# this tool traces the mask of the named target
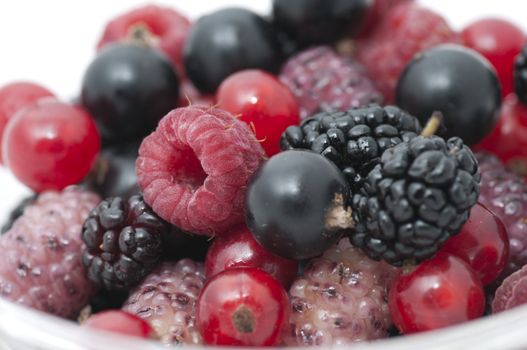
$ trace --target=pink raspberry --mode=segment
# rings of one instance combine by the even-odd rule
[[[0,295],[15,302],[55,315],[69,318],[74,317],[86,304],[95,291],[95,287],[90,282],[81,261],[81,228],[90,211],[97,205],[100,199],[97,195],[71,186],[61,192],[43,192],[34,203],[25,208],[24,213],[0,239],[0,248],[2,255],[0,262]]]
[[[191,24],[187,18],[178,12],[171,8],[152,5],[146,5],[120,15],[109,22],[106,27],[97,47],[99,49],[110,43],[123,40],[130,36],[132,31],[142,26],[154,37],[154,41],[157,45],[170,59],[176,67],[180,77],[184,76],[182,52],[186,37]]]
[[[136,165],[139,186],[143,193],[145,200],[159,216],[186,231],[211,236],[222,233],[234,225],[243,221],[245,191],[249,179],[264,160],[265,153],[248,126],[235,118],[229,113],[220,109],[196,105],[175,109],[161,120],[156,130],[142,142]]]
[[[393,8],[370,34],[356,41],[356,57],[367,69],[385,98],[385,103],[393,103],[397,81],[408,62],[417,54],[422,51],[440,44],[450,42],[457,42],[458,36],[440,15],[413,2],[405,2]]]
[[[47,89],[34,83],[28,82],[14,82],[3,86],[0,90],[0,164],[1,162],[1,157],[2,153],[1,146],[2,135],[7,123],[19,110],[36,102],[38,99],[46,97],[52,97],[55,95]]]
[[[527,303],[527,265],[515,272],[505,279],[495,293],[495,296],[492,305],[492,312],[496,313],[507,310],[520,305]]]

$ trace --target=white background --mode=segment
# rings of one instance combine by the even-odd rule
[[[49,88],[61,97],[69,99],[77,95],[84,70],[94,56],[94,48],[106,22],[118,14],[131,8],[146,4],[146,1],[130,0],[94,0],[90,1],[70,0],[1,0],[0,5],[0,85],[16,80],[30,80],[41,84]],[[498,16],[508,18],[527,29],[527,0],[422,0],[421,3],[443,14],[454,28],[459,29],[471,21],[484,16]],[[222,7],[236,5],[247,7],[264,14],[269,12],[271,0],[174,0],[170,1],[160,0],[155,3],[172,6],[193,18]],[[0,169],[0,223],[6,214],[22,195],[29,192],[3,169]]]

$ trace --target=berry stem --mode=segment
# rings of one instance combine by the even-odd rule
[[[427,137],[432,136],[435,134],[441,125],[443,120],[443,115],[442,113],[438,111],[434,111],[431,116],[422,132],[421,131],[421,136]]]
[[[129,28],[128,33],[128,38],[127,38],[129,42],[136,45],[150,47],[154,47],[158,39],[152,32],[148,26],[143,23],[140,23],[133,25]]]
[[[352,217],[352,211],[350,207],[346,207],[344,201],[342,194],[336,194],[331,207],[329,209],[326,215],[326,227],[329,229],[350,229],[354,227],[355,223]]]

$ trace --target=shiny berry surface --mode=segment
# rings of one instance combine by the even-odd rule
[[[462,260],[454,256],[440,252],[435,257],[420,264],[412,272],[402,273],[394,280],[389,293],[389,304],[391,316],[396,327],[404,334],[432,330],[453,325],[477,318],[483,315],[485,304],[485,297],[481,282],[472,269]]]
[[[340,238],[352,224],[347,205],[351,201],[349,185],[340,170],[325,157],[310,151],[290,150],[279,153],[268,160],[253,177],[248,187],[246,195],[246,222],[255,239],[266,249],[274,254],[290,259],[302,260],[320,255]]]
[[[239,115],[241,120],[252,126],[256,136],[269,157],[280,151],[279,142],[282,133],[289,125],[295,125],[299,123],[299,108],[295,97],[288,88],[272,75],[260,70],[246,70],[235,73],[225,80],[220,86],[217,93],[217,105],[235,115]]]
[[[138,337],[147,339],[151,337],[153,330],[148,322],[139,317],[120,310],[110,310],[95,314],[89,317],[83,325],[87,327],[121,334],[124,335]]]
[[[8,121],[21,109],[36,102],[38,99],[46,97],[54,97],[53,93],[47,89],[37,84],[29,82],[13,82],[15,83],[8,84],[0,88],[0,164],[1,162],[1,143],[3,132]]]
[[[510,94],[503,102],[500,117],[495,127],[492,131],[476,148],[488,151],[499,157],[501,161],[520,173],[527,174],[527,105],[521,103],[514,94]]]
[[[486,135],[490,133],[498,118],[501,101],[501,94],[500,85],[495,70],[485,58],[475,51],[458,45],[450,44],[443,44],[427,50],[416,56],[406,67],[399,79],[397,86],[397,105],[418,118],[424,126],[434,111],[442,112],[444,119],[444,131],[438,135],[448,138],[456,136],[462,138],[465,144],[472,145],[481,141]]]
[[[481,204],[477,204],[472,209],[468,220],[457,235],[449,239],[443,247],[442,251],[456,256],[468,263],[481,280],[484,286],[495,280],[505,267],[509,256],[509,242],[506,228],[499,218]]]
[[[82,109],[54,100],[52,101],[42,101],[25,109],[8,123],[3,137],[3,158],[6,164],[19,180],[34,191],[39,192],[50,189],[61,189],[69,185],[77,183],[87,175],[95,161],[100,148],[100,140],[98,132],[92,118]]]
[[[140,140],[154,130],[160,119],[177,106],[179,99],[179,78],[168,58],[154,49],[144,45],[134,44],[113,44],[102,49],[88,67],[84,75],[81,90],[81,103],[92,115],[96,121],[103,137],[107,144],[113,144],[129,141]]]
[[[263,346],[272,346],[280,343],[283,330],[288,321],[289,303],[287,295],[280,283],[267,273],[257,268],[238,268],[225,271],[210,279],[203,289],[197,303],[196,310],[197,324],[205,343],[213,345]]]
[[[187,75],[194,85],[203,93],[214,93],[224,79],[235,72],[246,69],[261,69],[276,73],[281,65],[282,54],[278,38],[268,20],[253,12],[243,8],[230,7],[222,9],[209,14],[198,19],[191,28],[184,49],[184,62]]]
[[[461,33],[461,39],[464,45],[477,51],[490,61],[496,70],[502,87],[502,96],[506,96],[514,90],[513,72],[515,59],[526,42],[526,37],[522,30],[517,26],[509,21],[497,18],[485,18],[476,21],[465,27]]]
[[[367,13],[373,1],[364,0],[274,0],[272,6],[273,16],[273,24],[279,31],[283,32],[300,47],[321,44],[329,44],[346,35],[355,34],[361,29]]]
[[[267,272],[279,281],[285,288],[289,287],[291,283],[297,275],[298,265],[297,261],[282,258],[271,253],[265,250],[261,245],[256,242],[248,228],[244,226],[240,226],[227,233],[216,238],[208,251],[205,261],[205,269],[207,277],[209,278],[227,269],[239,267],[251,267],[260,268]]]

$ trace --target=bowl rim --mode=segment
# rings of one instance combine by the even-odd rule
[[[92,330],[80,327],[76,323],[69,321],[13,303],[0,297],[0,339],[10,345],[12,350],[33,349],[77,350],[99,350],[116,349],[139,350],[156,350],[167,349],[167,347],[157,342],[144,340],[97,330]],[[353,350],[446,350],[474,348],[479,350],[504,349],[527,349],[527,305],[522,305],[514,309],[478,319],[455,326],[433,331],[405,336],[372,341],[353,345]],[[186,348],[199,350],[208,349],[229,349],[229,347],[185,345]],[[332,349],[349,349],[349,346],[333,346]],[[238,350],[245,349],[238,347],[230,347]],[[321,345],[320,349],[327,348]],[[301,349],[293,347],[291,349]]]

